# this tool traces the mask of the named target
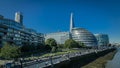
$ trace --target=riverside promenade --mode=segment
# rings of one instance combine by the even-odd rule
[[[80,63],[80,61],[75,61],[75,63],[73,63],[74,60],[77,59],[75,60],[79,60],[81,59],[77,57],[80,57],[85,56],[91,54],[91,56],[92,56],[95,58],[91,58],[91,60],[96,58],[94,57],[96,56],[97,57],[105,53],[109,53],[108,52],[115,49],[115,48],[108,47],[110,48],[98,49],[87,49],[81,50],[78,52],[73,52],[75,53],[68,52],[70,53],[54,56],[40,58],[33,60],[27,60],[29,61],[25,60],[18,61],[11,63],[11,66],[7,68],[50,68],[54,66],[54,67],[58,68],[59,67],[60,68],[59,65],[63,66],[67,66],[65,65],[69,66],[66,68],[70,68],[71,65],[71,68],[75,68],[75,66],[80,66],[76,68],[80,68],[80,67],[82,64],[81,65],[82,59]],[[84,63],[86,61],[87,63],[87,60],[85,60],[87,59],[83,60]],[[71,60],[73,64],[70,64]],[[61,65],[61,63],[64,63],[64,62],[66,63]],[[89,60],[90,60],[90,56],[89,55]],[[61,68],[63,68],[62,66]],[[66,62],[67,61],[69,62]],[[66,64],[67,63],[69,64]],[[88,58],[87,56],[86,59],[87,57]]]
[[[52,59],[49,59],[49,58],[40,62],[39,61],[26,64],[23,64],[23,68],[45,68],[45,67],[49,68],[50,67],[51,68],[51,66],[55,65],[68,60],[69,62],[71,59],[71,58],[75,57],[73,58],[80,56],[78,57],[85,55],[94,53],[98,54],[97,53],[105,51],[109,49],[113,49],[111,48],[105,48],[107,49],[93,50],[95,49],[80,51],[82,52],[73,53],[65,54],[61,56],[55,56],[50,58]],[[70,67],[73,68],[75,67]],[[37,64],[37,62],[38,62],[38,63]],[[56,66],[56,68],[57,68],[57,67]]]
[[[120,48],[118,48],[118,50],[113,59],[106,64],[106,68],[120,68]]]

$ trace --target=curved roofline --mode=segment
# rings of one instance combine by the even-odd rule
[[[109,35],[107,34],[100,33],[98,34],[93,34],[96,35]]]
[[[85,29],[87,28],[78,27],[76,27],[74,28],[71,29]]]

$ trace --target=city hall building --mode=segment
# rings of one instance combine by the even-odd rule
[[[73,28],[72,31],[72,38],[76,41],[84,43],[84,45],[89,46],[87,47],[91,46],[89,47],[93,46],[97,46],[98,44],[97,40],[93,34],[87,30],[83,28]]]
[[[27,28],[23,25],[23,16],[20,12],[16,12],[15,15],[15,20],[13,20],[5,18],[1,15],[0,16],[0,46],[2,46],[4,42],[7,42],[11,44],[20,45],[28,45],[35,44],[33,45],[43,44],[44,42],[44,34],[40,33],[37,33],[35,30]]]

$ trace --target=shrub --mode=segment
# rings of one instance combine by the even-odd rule
[[[19,57],[21,53],[20,48],[18,46],[7,44],[9,43],[5,43],[3,47],[2,46],[0,56],[5,59],[10,59]]]

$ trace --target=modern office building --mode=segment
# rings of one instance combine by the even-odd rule
[[[40,33],[37,33],[35,30],[27,28],[23,26],[23,18],[22,13],[21,15],[18,11],[15,15],[15,20],[13,20],[5,18],[1,15],[0,16],[0,46],[2,46],[4,42],[6,42],[17,45],[21,45],[32,44],[36,45],[44,43],[44,34]]]
[[[54,32],[56,33],[51,33],[45,34],[45,41],[50,38],[52,38],[56,40],[57,44],[64,44],[66,40],[70,38],[70,33],[68,32]]]
[[[109,38],[107,34],[94,34],[98,42],[98,45],[102,46],[110,44],[109,43]]]

